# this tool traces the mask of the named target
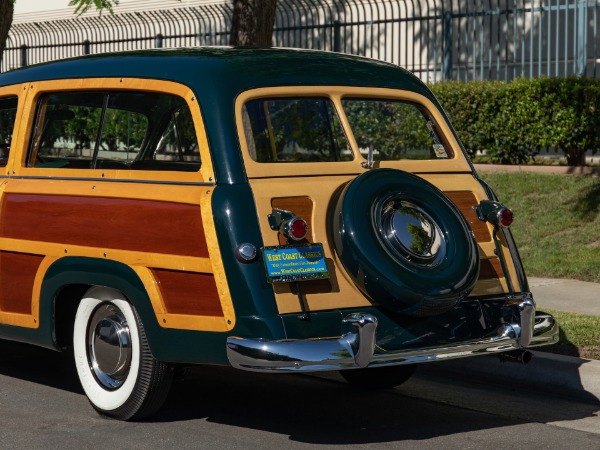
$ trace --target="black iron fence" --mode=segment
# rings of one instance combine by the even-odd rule
[[[526,1],[491,0],[487,1],[395,0],[279,0],[273,45],[344,52],[375,58],[406,67],[426,81],[486,79],[510,80],[516,77],[565,76],[573,74],[592,77],[600,76],[598,69],[599,45],[598,23],[600,10],[600,1],[570,0]],[[227,45],[232,15],[231,1],[217,1],[190,8],[183,7],[159,11],[149,11],[16,24],[12,27],[1,67],[2,71],[40,62],[87,54],[149,48]]]

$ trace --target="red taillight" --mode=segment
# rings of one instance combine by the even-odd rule
[[[509,209],[505,207],[502,207],[498,212],[497,216],[498,224],[503,227],[509,227],[513,222],[514,217],[513,212]]]
[[[497,201],[483,200],[475,208],[477,215],[480,220],[489,222],[495,226],[508,227],[513,223],[514,215],[512,211]]]
[[[305,220],[299,217],[294,217],[287,222],[284,227],[284,233],[290,238],[297,241],[304,239],[308,231],[308,226]]]
[[[308,226],[306,221],[300,217],[296,216],[293,212],[285,210],[274,208],[271,214],[268,215],[269,224],[272,230],[276,230],[278,231],[289,240],[296,241],[300,241],[304,239],[308,231]]]

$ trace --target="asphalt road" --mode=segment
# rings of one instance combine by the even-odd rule
[[[593,399],[583,404],[541,392],[524,391],[508,384],[502,387],[437,371],[433,366],[418,370],[416,375],[402,387],[387,391],[354,391],[338,380],[338,376],[268,375],[247,373],[225,368],[207,367],[190,371],[186,378],[176,383],[164,408],[151,421],[127,423],[102,418],[94,412],[80,389],[70,356],[0,340],[0,448],[60,449],[129,448],[133,449],[192,448],[293,448],[308,447],[427,448],[461,449],[494,447],[511,448],[559,448],[600,449],[600,402]]]

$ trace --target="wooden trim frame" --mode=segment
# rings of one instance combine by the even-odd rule
[[[19,150],[20,143],[22,142],[22,137],[26,132],[27,127],[23,126],[22,120],[27,108],[28,84],[18,84],[20,85],[15,85],[0,87],[0,97],[9,97],[16,96],[18,100],[17,108],[9,157],[6,166],[0,169],[0,173],[8,175],[12,174],[12,167],[15,155]]]
[[[425,108],[434,118],[452,149],[453,157],[445,160],[416,160],[382,161],[377,163],[380,168],[393,168],[415,173],[471,172],[472,170],[449,126],[439,110],[430,100],[419,94],[409,91],[381,88],[332,86],[292,86],[286,87],[261,88],[244,92],[237,97],[235,107],[237,128],[248,178],[272,178],[274,172],[281,176],[304,176],[327,175],[359,174],[367,170],[360,165],[367,161],[360,153],[341,103],[344,97],[403,100],[417,104]],[[354,160],[325,163],[321,162],[307,162],[259,163],[252,158],[244,130],[243,109],[244,104],[251,100],[263,98],[276,98],[280,97],[314,97],[329,98],[335,106],[341,123],[354,154]]]
[[[18,157],[11,152],[12,165],[8,175],[40,177],[129,180],[158,181],[167,182],[185,182],[210,183],[214,182],[214,173],[210,156],[209,147],[201,112],[195,95],[191,89],[184,85],[170,81],[132,78],[86,78],[84,79],[71,79],[39,81],[24,85],[19,89],[24,89],[28,98],[25,104],[20,120],[19,140],[21,147]],[[86,91],[111,90],[142,91],[173,94],[183,98],[189,106],[194,121],[201,159],[201,167],[199,172],[150,171],[141,170],[107,169],[77,169],[43,168],[26,167],[26,159],[31,137],[30,130],[34,127],[35,114],[37,102],[41,95],[48,93]]]

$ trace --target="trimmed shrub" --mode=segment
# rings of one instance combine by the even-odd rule
[[[471,156],[478,151],[485,151],[494,163],[515,164],[526,162],[538,154],[541,148],[550,147],[563,150],[570,165],[583,164],[585,153],[590,149],[594,154],[600,146],[600,135],[597,131],[600,125],[600,80],[571,77],[561,78],[517,79],[511,82],[472,81],[464,83],[452,81],[440,83],[431,86],[454,125],[460,138]]]

